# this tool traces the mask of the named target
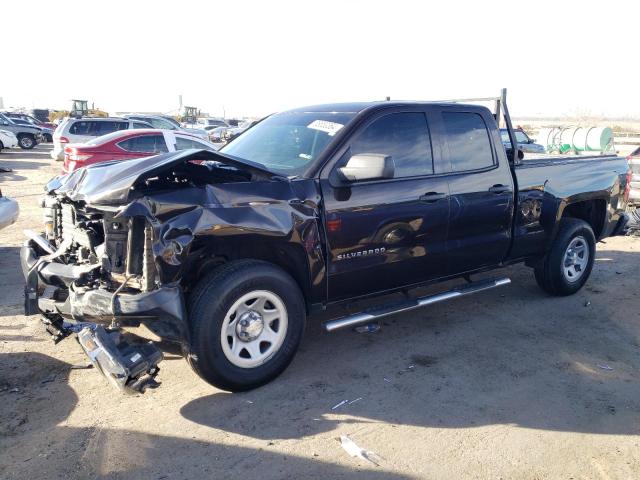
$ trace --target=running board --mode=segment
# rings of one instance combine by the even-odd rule
[[[491,289],[511,283],[510,278],[502,277],[504,278],[482,280],[466,284],[445,292],[404,301],[370,308],[361,312],[325,322],[323,326],[328,333],[343,328],[351,327],[360,324],[374,321],[389,315],[410,311],[421,307]]]

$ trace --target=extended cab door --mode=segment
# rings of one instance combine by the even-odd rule
[[[328,254],[328,296],[331,301],[387,290],[417,283],[444,274],[447,270],[445,253],[449,210],[449,193],[446,176],[437,176],[440,159],[439,149],[432,145],[426,109],[415,109],[376,113],[362,125],[336,155],[337,161],[329,164],[321,174],[321,186],[323,195]],[[365,153],[391,156],[395,166],[393,178],[358,182],[347,182],[338,178],[337,169],[345,165],[352,156]]]
[[[449,170],[449,189],[451,195],[449,229],[447,244],[450,274],[461,273],[486,266],[497,265],[506,257],[511,241],[511,228],[514,206],[514,181],[494,118],[484,109],[467,109],[463,106],[451,107],[443,107],[440,113],[441,122],[438,126],[443,140],[444,155],[448,158]]]

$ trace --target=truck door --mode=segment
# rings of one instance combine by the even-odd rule
[[[454,274],[500,263],[507,254],[511,239],[511,227],[514,205],[514,183],[504,149],[497,150],[496,145],[500,146],[501,142],[494,119],[488,114],[483,116],[481,110],[467,111],[458,107],[442,109],[441,114],[445,156],[449,158],[449,188],[451,195],[449,229],[447,248],[449,259],[449,273]]]
[[[376,114],[356,131],[349,142],[337,154],[337,162],[327,165],[321,176],[321,186],[324,200],[325,224],[328,247],[328,296],[330,301],[392,289],[420,282],[444,274],[447,268],[445,251],[449,210],[449,196],[447,178],[434,176],[434,160],[439,161],[439,149],[433,148],[425,111],[396,111]],[[337,168],[345,165],[352,156],[365,153],[391,156],[395,166],[393,178],[358,182],[340,182],[335,180]]]

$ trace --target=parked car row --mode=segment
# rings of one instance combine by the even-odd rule
[[[28,123],[26,125],[22,123],[18,123],[4,114],[0,112],[0,129],[13,133],[17,140],[18,145],[23,149],[32,149],[39,143],[43,142],[44,140],[43,130],[39,127]]]

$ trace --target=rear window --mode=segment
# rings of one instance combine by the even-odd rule
[[[73,135],[94,136],[99,136],[114,132],[114,131],[123,130],[128,128],[128,122],[120,121],[106,121],[84,120],[79,120],[69,127],[69,133]]]
[[[494,163],[489,134],[483,119],[479,114],[466,112],[442,112],[443,119],[449,151],[452,170],[456,172],[480,169],[492,166]]]
[[[168,151],[163,135],[144,135],[131,138],[118,143],[117,145],[124,150],[130,152],[153,153],[163,153]]]
[[[631,153],[631,156],[640,156],[640,147],[638,148]]]

